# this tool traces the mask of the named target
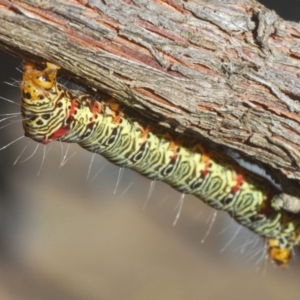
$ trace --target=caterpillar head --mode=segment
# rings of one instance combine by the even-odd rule
[[[37,70],[33,63],[25,61],[24,66],[25,71],[21,85],[21,107],[23,119],[23,127],[26,135],[38,142],[46,143],[59,138],[67,132],[65,123],[68,115],[68,100],[65,96],[64,90],[62,89],[61,85],[57,84],[56,79],[57,71],[59,67],[51,63],[47,63],[45,70]]]

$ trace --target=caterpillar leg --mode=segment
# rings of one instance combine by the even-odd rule
[[[273,196],[272,202],[271,204],[274,209],[278,210],[283,209],[288,212],[294,213],[295,214],[300,212],[300,201],[299,197],[297,197],[284,193],[282,193],[278,195],[274,197]]]

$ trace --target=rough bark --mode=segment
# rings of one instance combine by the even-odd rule
[[[161,125],[176,131],[197,136],[201,139],[231,148],[270,167],[273,173],[284,174],[281,178],[300,179],[300,103],[300,24],[285,21],[255,1],[245,0],[206,1],[196,0],[183,1],[177,0],[77,0],[36,0],[16,1],[0,0],[0,48],[16,55],[39,62],[50,61],[60,65],[65,73],[82,84],[104,91],[150,118],[158,120]]]

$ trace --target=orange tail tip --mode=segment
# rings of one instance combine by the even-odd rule
[[[269,257],[280,267],[283,268],[290,262],[291,256],[291,249],[287,248],[280,248],[279,245],[279,241],[276,239],[268,239],[267,241],[268,253]]]

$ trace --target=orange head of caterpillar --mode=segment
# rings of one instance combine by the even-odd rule
[[[22,96],[21,101],[21,107],[23,119],[23,126],[25,133],[25,135],[37,141],[45,144],[51,141],[59,138],[66,133],[65,124],[68,114],[68,100],[62,87],[56,81],[57,70],[60,68],[53,63],[47,63],[45,70],[38,70],[33,63],[26,61],[24,63],[24,73],[21,85],[21,92]]]
[[[23,79],[21,85],[21,91],[24,98],[30,99],[38,101],[48,96],[48,92],[53,86],[56,81],[57,69],[58,71],[59,67],[51,63],[47,63],[47,67],[41,71],[36,69],[35,65],[31,62],[25,61],[24,66],[25,71],[23,75]]]

